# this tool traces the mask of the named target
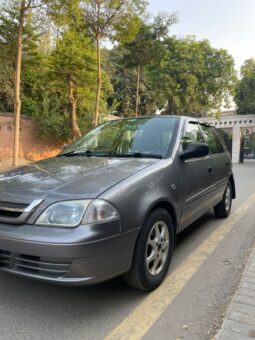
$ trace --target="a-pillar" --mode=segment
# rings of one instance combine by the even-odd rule
[[[235,163],[239,163],[240,161],[240,155],[241,137],[241,130],[239,126],[234,126],[233,128],[232,145],[232,162]]]

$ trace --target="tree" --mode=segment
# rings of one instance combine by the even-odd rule
[[[21,73],[22,51],[22,47],[23,29],[25,18],[26,13],[30,7],[31,3],[30,1],[26,2],[26,0],[21,0],[20,10],[19,17],[17,44],[17,52],[15,72],[15,81],[14,92],[15,96],[14,109],[15,120],[14,133],[14,138],[13,161],[13,166],[18,166],[19,148],[19,144],[20,122],[21,103],[20,94],[20,83]]]
[[[255,114],[255,59],[247,59],[241,69],[241,80],[238,82],[236,90],[235,101],[237,106],[237,110],[238,114]]]
[[[2,30],[2,35],[0,31],[2,39],[1,43],[11,48],[8,58],[12,56],[14,50],[15,52],[15,56],[14,99],[14,135],[13,158],[13,166],[18,166],[19,150],[20,119],[21,109],[21,79],[22,59],[22,55],[24,42],[25,28],[27,16],[28,18],[31,13],[31,9],[38,6],[37,0],[11,0],[5,2],[1,9],[1,20],[0,18],[2,29],[7,27],[6,31]],[[7,36],[12,30],[13,36]],[[7,37],[7,41],[3,37]],[[8,23],[11,24],[8,28]],[[14,39],[16,39],[15,45],[14,42]],[[17,30],[13,30],[14,27]],[[6,53],[8,49],[4,52]],[[11,19],[13,22],[11,23]]]
[[[223,100],[228,101],[229,95],[233,93],[236,81],[236,73],[234,69],[234,61],[232,56],[228,54],[226,50],[213,48],[207,40],[198,41],[193,37],[188,37],[184,39],[169,38],[162,41],[164,52],[161,58],[147,67],[147,75],[150,79],[151,85],[156,95],[158,108],[164,111],[165,114],[177,114],[204,115],[213,110],[219,110]]]
[[[0,8],[0,62],[1,66],[0,71],[0,109],[6,111],[13,111],[14,95],[14,79],[13,75],[15,70],[16,42],[16,38],[17,26],[15,21],[17,16],[17,11],[13,8],[4,3]]]
[[[176,14],[161,13],[154,18],[153,22],[141,22],[140,28],[137,34],[133,40],[125,44],[125,49],[129,52],[125,55],[125,59],[123,60],[127,67],[131,67],[135,68],[136,72],[136,94],[135,115],[138,115],[140,100],[140,93],[141,73],[143,68],[159,58],[160,58],[160,48],[161,46],[160,41],[165,38],[168,34],[170,26],[176,22],[177,18]]]
[[[8,108],[14,107],[14,126],[13,166],[18,165],[19,147],[20,117],[21,109],[21,81],[22,59],[23,51],[26,57],[30,53],[26,53],[28,49],[32,50],[34,46],[35,35],[32,28],[31,21],[31,9],[38,6],[38,2],[35,0],[8,0],[3,2],[1,7],[0,26],[0,60],[7,66],[5,72],[1,72],[1,76],[6,76],[8,85],[4,90],[5,94],[9,93],[5,98]],[[13,105],[9,104],[10,97],[13,97]],[[10,91],[10,87],[13,82],[13,91]],[[11,74],[14,73],[14,78]]]
[[[68,98],[70,106],[70,120],[72,133],[74,139],[81,137],[81,132],[77,120],[77,108],[78,92],[83,88],[88,87],[93,88],[94,86],[93,78],[95,78],[95,51],[90,39],[83,34],[73,31],[66,31],[63,35],[57,42],[54,50],[51,55],[51,70],[55,78],[61,80],[65,77],[68,89]]]
[[[129,60],[129,52],[121,45],[110,50],[106,51],[106,59],[104,67],[109,73],[114,90],[113,94],[108,97],[108,103],[112,110],[119,116],[129,116],[134,115],[134,108],[136,104],[136,90],[137,92],[136,83],[136,70],[133,66],[129,67],[126,66]],[[141,73],[139,88],[139,95],[140,107],[139,114],[144,115],[157,111],[157,110],[155,97],[147,78],[145,72]]]
[[[101,94],[102,80],[101,55],[101,39],[118,39],[126,35],[132,36],[132,34],[135,34],[139,23],[138,17],[144,9],[145,3],[143,0],[85,0],[82,5],[84,12],[85,23],[95,38],[96,42],[97,58],[97,83],[96,98],[95,113],[93,123],[96,127],[97,126],[99,118],[100,96]]]

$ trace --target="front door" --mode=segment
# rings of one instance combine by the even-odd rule
[[[213,160],[211,158],[209,154],[208,156],[200,158],[196,158],[183,161],[177,156],[175,162],[179,174],[182,190],[183,201],[182,218],[181,216],[180,230],[183,229],[202,215],[211,208],[213,196],[216,190],[215,181],[215,172]],[[204,143],[204,138],[198,122],[194,121],[190,121],[186,124],[180,146],[180,152],[186,149],[188,143]]]

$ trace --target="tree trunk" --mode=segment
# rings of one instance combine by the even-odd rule
[[[17,52],[15,70],[15,79],[14,92],[15,96],[14,107],[14,134],[13,157],[13,166],[17,166],[19,161],[19,148],[20,126],[20,118],[21,106],[20,91],[21,73],[22,51],[22,40],[24,21],[25,17],[26,5],[26,0],[22,0],[21,3],[19,19],[18,37],[17,42]]]
[[[101,60],[100,39],[100,35],[98,32],[96,35],[96,39],[97,57],[97,69],[98,73],[97,80],[97,84],[96,101],[96,105],[94,118],[93,125],[96,126],[98,125],[99,115],[100,98],[101,90],[102,79]]]
[[[136,93],[136,102],[135,115],[137,118],[138,114],[140,101],[140,80],[141,68],[139,64],[137,67],[137,76]]]
[[[75,90],[75,86],[72,80],[71,75],[69,75],[68,78],[68,97],[70,105],[70,120],[73,137],[74,140],[81,137],[82,135],[79,127],[77,121],[77,100]]]

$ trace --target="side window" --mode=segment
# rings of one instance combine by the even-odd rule
[[[184,151],[189,143],[204,143],[204,139],[200,129],[197,123],[188,123],[186,130],[182,138],[181,147],[182,151]]]
[[[209,148],[210,154],[215,154],[224,153],[224,150],[218,136],[217,135],[212,127],[201,125],[202,130],[203,130],[205,141],[207,144]]]

